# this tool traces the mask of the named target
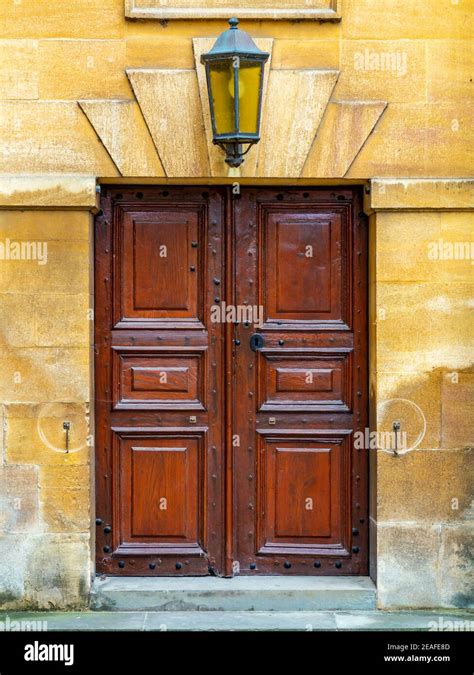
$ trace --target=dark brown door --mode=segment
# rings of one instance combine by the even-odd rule
[[[224,514],[224,485],[223,324],[208,321],[212,305],[219,300],[223,263],[224,194],[217,189],[169,188],[163,189],[123,190],[119,188],[103,188],[103,214],[96,219],[96,341],[97,519],[97,571],[115,574],[203,575],[223,568]]]
[[[97,571],[126,575],[281,574],[362,574],[367,572],[367,454],[353,449],[353,431],[367,426],[366,303],[366,233],[356,189],[245,189],[235,197],[230,188],[169,187],[163,188],[103,188],[102,210],[96,221],[96,341]]]
[[[240,445],[233,448],[235,558],[242,574],[367,574],[367,470],[365,453],[353,450],[353,431],[367,426],[366,305],[366,258],[365,221],[359,217],[360,203],[353,189],[321,190],[244,189],[240,199],[235,201],[234,232],[235,266],[232,287],[235,306],[250,304],[259,308],[261,321],[258,327],[240,323],[235,327],[233,428]]]

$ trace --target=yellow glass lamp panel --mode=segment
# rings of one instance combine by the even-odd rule
[[[257,134],[258,130],[258,122],[260,83],[262,72],[262,65],[248,62],[241,62],[239,72],[239,102],[240,118],[239,131],[243,133]]]
[[[234,71],[232,65],[232,61],[221,63],[216,62],[210,64],[210,82],[211,94],[213,101],[214,114],[216,130],[217,135],[226,134],[235,132],[233,79]]]

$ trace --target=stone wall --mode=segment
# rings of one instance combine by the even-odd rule
[[[91,391],[91,340],[93,299],[91,280],[91,213],[87,210],[6,210],[0,210],[0,388],[2,430],[0,441],[0,602],[6,607],[54,608],[84,606],[87,601],[90,578],[90,525],[93,506],[90,471],[92,442],[89,429]],[[42,186],[41,200],[62,201],[95,205],[95,199],[77,178]],[[2,194],[3,201],[18,205],[29,191],[20,180],[13,195]],[[65,451],[64,421],[70,421],[69,453]],[[29,244],[21,259],[15,259],[18,244]],[[35,180],[32,176],[26,183],[35,196]]]
[[[472,607],[474,512],[472,506],[472,478],[474,471],[473,409],[474,393],[473,343],[474,245],[470,244],[474,230],[473,213],[462,210],[443,210],[442,205],[448,203],[454,208],[468,204],[469,193],[458,184],[423,182],[393,183],[373,182],[371,203],[377,210],[372,218],[372,345],[373,422],[381,430],[388,431],[392,421],[398,417],[408,434],[408,448],[421,431],[419,414],[411,406],[411,402],[419,407],[426,420],[426,432],[415,449],[399,457],[379,449],[372,477],[373,501],[372,525],[379,605],[383,607]],[[428,205],[438,210],[426,210]]]
[[[299,144],[300,161],[274,168],[264,162],[260,173],[250,175],[337,177],[364,179],[375,177],[464,177],[472,172],[472,61],[469,26],[473,0],[342,0],[340,22],[243,21],[240,25],[255,37],[273,42],[271,65],[277,98],[272,102],[269,132],[263,136],[261,149],[280,127],[282,132],[269,146],[275,157],[294,152],[295,144]],[[181,20],[165,22],[125,20],[125,0],[68,0],[66,7],[63,0],[7,0],[0,5],[0,146],[0,173],[85,173],[102,177],[150,175],[162,177],[161,158],[167,176],[185,176],[178,163],[166,166],[167,144],[179,143],[186,130],[186,142],[195,128],[198,138],[205,138],[204,123],[194,69],[197,38],[215,37],[226,27],[223,21]],[[315,161],[310,172],[300,173],[321,121],[320,137],[334,161]],[[118,106],[119,101],[143,102],[147,91],[153,100],[153,112],[141,111],[158,119],[158,127],[144,125],[142,115],[134,106]],[[106,101],[108,114],[105,121],[86,115],[77,101]],[[204,144],[196,149],[196,176],[210,175]],[[139,164],[125,161],[138,141],[147,160]],[[136,85],[126,70],[148,69],[147,82]],[[368,104],[389,104],[382,115],[371,115],[365,110]],[[335,87],[328,91],[318,80],[335,73]],[[178,136],[165,126],[178,118],[184,126]],[[355,152],[348,163],[337,162],[337,152]],[[244,166],[249,166],[259,150],[253,148]],[[296,132],[292,143],[285,131],[289,128]],[[208,137],[207,153],[212,160],[213,148]],[[293,93],[292,85],[299,78],[303,80]],[[346,148],[352,137],[357,147]],[[152,88],[157,78],[162,90]],[[113,131],[115,146],[108,142]]]
[[[467,260],[431,260],[427,249],[432,241],[463,242],[472,239],[472,184],[460,179],[472,173],[472,53],[469,26],[473,0],[342,0],[342,22],[243,21],[241,25],[271,52],[263,139],[244,164],[242,179],[248,182],[372,182],[367,204],[371,225],[371,383],[372,427],[384,429],[396,412],[382,408],[386,400],[405,398],[420,406],[428,420],[425,437],[417,449],[397,459],[384,452],[372,452],[372,574],[377,577],[380,606],[466,606],[469,602],[467,559],[472,528],[467,467],[472,455],[468,405],[472,392],[472,323],[468,318],[474,268]],[[200,51],[224,29],[224,21],[125,21],[124,0],[7,0],[0,4],[0,242],[47,242],[48,262],[0,260],[0,412],[3,424],[0,439],[0,601],[6,607],[86,607],[91,574],[91,520],[94,502],[90,474],[93,455],[90,415],[93,387],[91,372],[92,289],[91,218],[96,206],[95,179],[151,182],[228,181],[221,154],[212,146],[202,82],[195,69]],[[71,452],[65,454],[63,421],[72,421]],[[417,177],[449,180],[418,181]]]

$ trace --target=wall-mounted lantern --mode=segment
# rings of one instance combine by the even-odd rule
[[[230,28],[219,36],[210,52],[201,55],[201,62],[205,65],[214,143],[226,152],[226,163],[233,167],[238,167],[244,162],[244,156],[253,144],[260,140],[260,125],[264,70],[265,62],[269,59],[269,54],[260,50],[249,35],[237,27],[239,22],[235,17],[229,20]],[[244,151],[243,145],[249,145]]]

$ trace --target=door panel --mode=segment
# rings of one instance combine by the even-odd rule
[[[258,363],[259,372],[258,389],[259,411],[337,411],[342,412],[351,410],[352,402],[351,379],[351,368],[352,352],[338,352],[332,350],[328,353],[316,350],[307,350],[303,353],[293,354],[284,354],[280,351],[273,351],[263,348]]]
[[[97,571],[120,575],[367,574],[367,456],[353,447],[353,433],[367,427],[367,292],[366,225],[357,188],[244,188],[235,196],[230,188],[174,187],[121,188],[103,187],[102,212],[96,219],[96,326],[95,331],[96,406]],[[236,308],[232,319],[223,311],[216,322],[215,308]],[[252,324],[247,309],[258,309]]]
[[[206,228],[206,212],[203,204],[190,205],[186,208],[180,204],[174,209],[169,205],[156,204],[151,211],[149,207],[126,203],[115,205],[116,232],[115,307],[119,313],[116,317],[116,327],[155,327],[172,325],[173,319],[203,326],[203,294],[205,289],[204,268]]]
[[[128,435],[118,436],[118,472],[120,479],[118,487],[121,507],[120,516],[123,526],[124,541],[119,546],[147,543],[157,554],[167,552],[173,547],[182,548],[185,544],[197,548],[203,540],[203,523],[198,486],[204,482],[203,466],[202,437],[179,434],[156,433],[152,435],[136,435],[133,439]]]
[[[234,525],[234,557],[242,574],[367,574],[367,457],[353,449],[352,432],[367,425],[366,309],[365,223],[358,216],[361,207],[357,191],[345,187],[333,193],[325,189],[244,189],[234,205],[234,305],[261,305],[264,321],[260,326],[235,325],[233,359],[236,394],[233,409],[233,429],[240,444],[233,449]],[[255,330],[261,335],[262,347],[253,351],[250,338]]]
[[[223,230],[226,194],[222,189],[184,188],[144,188],[137,190],[105,187],[102,196],[102,213],[96,220],[96,370],[97,536],[97,570],[110,574],[133,575],[206,575],[223,569],[224,549],[224,459],[223,347],[224,325],[210,322],[211,305],[217,301],[224,262]]]
[[[158,409],[205,410],[207,401],[205,383],[207,349],[201,348],[191,352],[188,348],[168,349],[149,349],[145,351],[122,347],[113,349],[112,357],[115,369],[115,384],[114,409]]]
[[[292,210],[288,205],[275,207],[270,204],[261,204],[257,215],[259,222],[259,246],[263,264],[259,274],[260,302],[264,307],[266,323],[294,323],[296,327],[300,322],[342,321],[343,309],[343,298],[341,294],[342,272],[342,252],[345,242],[341,230],[341,214],[333,209],[318,213],[314,212]]]

